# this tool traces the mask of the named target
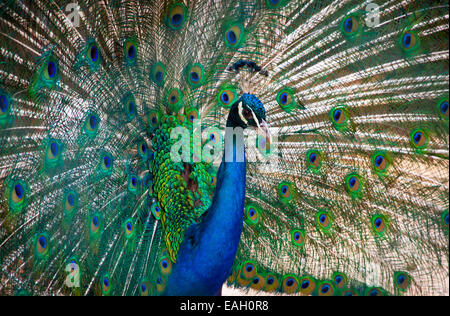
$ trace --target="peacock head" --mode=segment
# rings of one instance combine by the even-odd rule
[[[266,122],[266,112],[263,104],[255,95],[251,94],[243,94],[232,106],[230,112],[227,123],[227,127],[231,127],[234,128],[239,127],[245,129],[249,127],[260,131],[266,138],[266,140],[270,142],[270,138],[271,139],[268,126]]]

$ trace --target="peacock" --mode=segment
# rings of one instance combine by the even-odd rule
[[[449,295],[449,26],[448,1],[389,0],[1,0],[0,15],[0,295],[209,296],[221,295],[223,285],[252,294],[334,296]]]

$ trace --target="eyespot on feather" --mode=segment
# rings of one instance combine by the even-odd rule
[[[427,134],[424,130],[420,129],[415,129],[411,131],[410,136],[410,142],[413,148],[417,149],[418,150],[423,150],[427,147],[429,142],[429,138]]]
[[[334,294],[334,287],[332,283],[333,282],[327,281],[323,281],[325,282],[321,282],[318,286],[318,295],[321,296],[333,296]]]
[[[293,187],[292,183],[286,182],[281,182],[278,186],[278,192],[281,202],[285,204],[292,200],[294,192],[293,191]]]
[[[263,289],[263,290],[270,293],[276,291],[279,287],[280,285],[277,276],[276,276],[273,274],[267,274],[265,278],[265,283]]]
[[[230,47],[231,48],[239,48],[243,41],[244,43],[245,31],[243,25],[240,23],[236,23],[234,24],[229,26],[226,30],[224,34],[225,42],[226,46]]]
[[[258,223],[260,219],[260,216],[261,212],[259,208],[256,205],[250,204],[245,207],[244,215],[245,213],[245,222],[249,225],[254,225]]]
[[[305,241],[305,234],[304,230],[298,229],[293,229],[290,234],[291,238],[291,242],[294,246],[301,247],[304,245]]]
[[[316,282],[314,278],[308,276],[302,277],[299,282],[299,292],[305,295],[312,295],[312,294],[316,288]]]
[[[183,3],[179,2],[181,3],[176,3],[171,6],[168,11],[167,20],[167,25],[173,30],[178,30],[182,28],[186,22],[188,13],[186,6]]]
[[[151,207],[151,211],[156,220],[159,220],[161,216],[161,210],[158,202],[154,202]]]
[[[282,291],[287,294],[293,294],[297,292],[299,288],[299,282],[296,276],[291,274],[290,274],[283,276],[282,287]]]
[[[223,86],[219,91],[218,96],[217,94],[218,103],[225,108],[231,108],[231,106],[235,101],[237,98],[237,92],[235,88],[231,86]]]
[[[250,280],[254,278],[257,273],[257,269],[255,263],[251,261],[244,261],[241,268],[241,276],[245,279]]]
[[[412,278],[411,277],[408,273],[400,271],[398,271],[394,273],[394,287],[401,292],[404,292],[408,290],[411,285]]]
[[[325,211],[318,211],[316,214],[316,223],[319,228],[323,231],[329,231],[332,226],[333,220],[333,219],[330,214]]]

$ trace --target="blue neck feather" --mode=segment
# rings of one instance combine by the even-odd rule
[[[212,206],[204,215],[200,223],[192,225],[187,231],[179,251],[177,261],[168,280],[164,295],[194,295],[203,296],[220,295],[222,286],[231,270],[239,243],[243,225],[243,220],[246,180],[246,162],[244,157],[244,162],[237,162],[235,158],[230,162],[222,161],[217,177],[217,184]],[[225,145],[233,147],[229,150],[235,151],[235,145],[232,141]]]

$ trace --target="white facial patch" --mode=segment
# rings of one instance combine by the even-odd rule
[[[242,102],[239,102],[238,107],[238,112],[241,119],[247,126],[248,124],[248,122],[243,115],[243,109]]]

